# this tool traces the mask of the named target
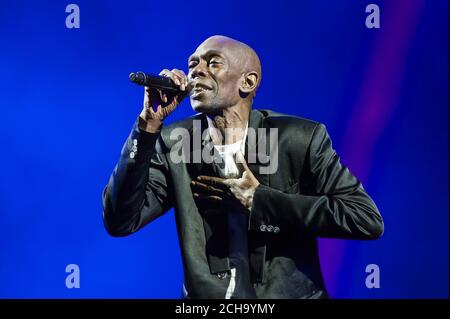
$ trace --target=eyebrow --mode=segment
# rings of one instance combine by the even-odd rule
[[[205,53],[199,57],[202,58],[210,56],[218,56],[222,58],[224,58],[223,54],[219,51],[215,50],[209,50]],[[194,52],[188,59],[188,61],[190,61],[194,59],[198,59],[198,57]]]

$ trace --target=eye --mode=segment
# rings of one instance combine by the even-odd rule
[[[191,62],[188,64],[188,68],[190,69],[196,66],[197,63],[195,62]]]
[[[209,65],[213,65],[216,66],[221,64],[223,63],[219,60],[217,59],[213,59],[209,61]]]

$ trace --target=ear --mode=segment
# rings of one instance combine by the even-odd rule
[[[243,76],[242,82],[240,87],[240,91],[245,94],[249,94],[255,91],[258,85],[259,75],[256,71],[250,71],[252,72],[245,73]]]

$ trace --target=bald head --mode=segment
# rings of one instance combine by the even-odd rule
[[[203,87],[193,91],[191,95],[191,103],[194,109],[201,112],[214,111],[219,111],[222,109],[241,104],[246,108],[251,107],[261,80],[261,66],[260,61],[255,51],[247,45],[239,41],[225,36],[215,35],[207,39],[199,45],[193,54],[189,57],[189,77],[195,85]]]
[[[227,51],[235,63],[239,65],[243,72],[247,72],[256,71],[259,76],[258,86],[261,79],[261,65],[259,57],[256,53],[251,47],[244,43],[239,41],[232,38],[221,35],[215,35],[206,39],[197,49],[197,50],[202,47],[211,48],[218,48]]]

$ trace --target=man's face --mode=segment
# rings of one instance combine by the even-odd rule
[[[201,112],[209,114],[220,113],[223,109],[236,104],[240,101],[239,89],[242,70],[239,60],[238,50],[231,44],[226,41],[213,39],[208,39],[199,46],[189,59],[188,64],[189,68],[188,79],[192,81],[193,87],[190,97],[191,105],[196,112]]]

